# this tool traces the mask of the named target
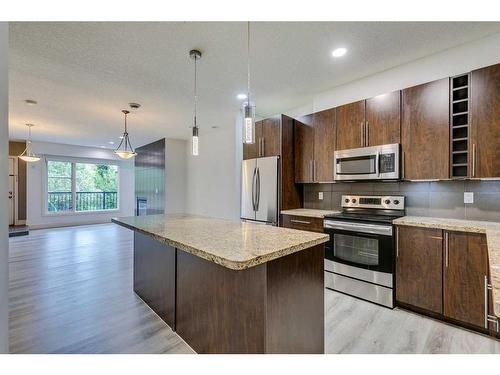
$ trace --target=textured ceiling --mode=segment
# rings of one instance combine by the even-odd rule
[[[223,127],[234,126],[236,114],[240,106],[235,94],[246,91],[246,24],[233,22],[92,23],[78,22],[49,22],[45,23],[11,23],[9,61],[10,138],[26,138],[25,122],[36,123],[33,139],[71,144],[112,147],[107,142],[117,141],[123,127],[121,110],[130,102],[142,103],[142,108],[130,116],[130,133],[134,147],[162,137],[188,138],[192,115],[193,65],[187,54],[190,49],[197,48],[204,53],[199,65],[199,114],[200,134],[211,131],[213,126]],[[258,115],[266,116],[309,103],[312,95],[339,85],[500,31],[500,23],[400,23],[364,22],[360,23],[268,22],[252,24],[252,91],[255,95]],[[331,50],[344,45],[349,51],[342,59],[332,59]],[[35,99],[40,103],[36,106],[26,106],[23,99]]]

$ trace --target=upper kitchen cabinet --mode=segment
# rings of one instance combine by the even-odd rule
[[[365,134],[366,130],[365,125],[365,100],[360,101],[340,106],[336,108],[337,117],[336,128],[336,150],[349,149],[363,147],[365,146]]]
[[[271,118],[266,119],[256,122],[255,129],[256,136],[255,137],[255,144],[243,144],[243,160],[260,157],[275,156],[280,156],[280,136],[281,132],[280,125],[280,116],[276,116]]]
[[[387,144],[400,143],[400,104],[401,90],[389,93],[380,95],[366,100],[366,115],[365,146],[373,146]]]
[[[500,177],[500,149],[499,145],[500,133],[500,64],[495,65],[476,70],[471,73],[471,148],[472,154],[470,160],[471,166],[470,176],[474,178],[487,178]]]
[[[333,162],[336,140],[335,123],[336,125],[336,108],[329,109],[319,112],[313,114],[314,143],[313,178],[314,182],[330,182],[334,180],[333,171],[334,166]]]
[[[313,116],[312,114],[303,116],[295,120],[295,133],[294,140],[295,162],[295,183],[305,183],[314,182],[313,170],[314,166],[314,139]]]
[[[449,105],[449,79],[446,78],[402,90],[402,122],[401,126],[403,151],[402,158],[402,177],[409,180],[432,179],[449,179],[450,144]]]

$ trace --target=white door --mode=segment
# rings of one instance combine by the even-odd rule
[[[9,189],[8,193],[9,205],[8,204],[9,210],[9,225],[14,225],[15,221],[15,206],[14,202],[15,202],[14,196],[15,180],[15,176],[9,175]]]

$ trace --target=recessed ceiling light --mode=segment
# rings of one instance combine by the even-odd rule
[[[113,145],[116,143],[113,141],[109,141],[108,144]]]
[[[332,56],[335,57],[340,57],[345,55],[347,51],[347,49],[343,47],[339,47],[341,48],[336,48],[336,49],[332,51]]]
[[[28,99],[26,99],[25,102],[27,105],[33,106],[38,104],[36,100]]]
[[[242,100],[247,99],[247,95],[243,93],[241,93],[237,95],[237,99],[240,100]]]

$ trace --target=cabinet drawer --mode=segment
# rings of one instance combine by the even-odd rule
[[[317,232],[323,232],[323,218],[317,218],[301,216],[289,215],[282,215],[282,226],[288,228],[300,230],[310,231]]]

